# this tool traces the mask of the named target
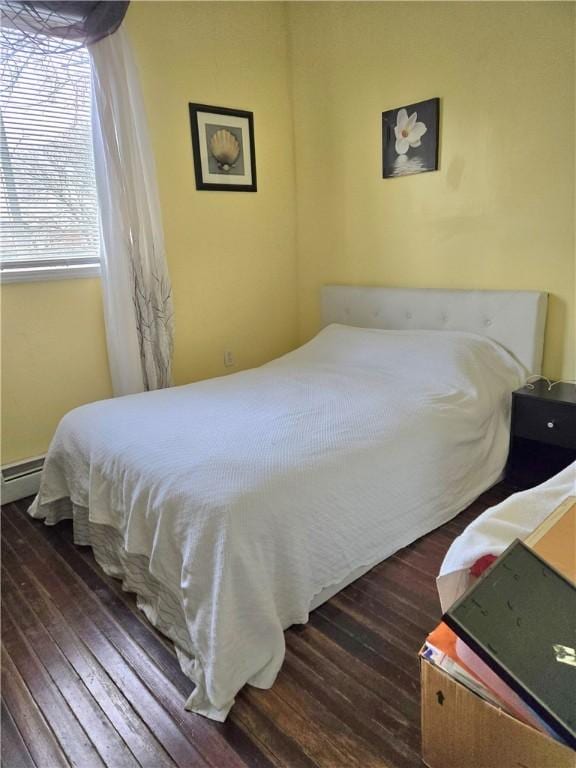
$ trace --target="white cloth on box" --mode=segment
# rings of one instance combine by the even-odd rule
[[[481,557],[488,554],[500,555],[516,538],[523,540],[567,497],[576,494],[576,462],[539,486],[514,494],[499,504],[488,509],[466,528],[464,532],[454,540],[442,564],[437,581],[439,595],[443,611],[447,610],[466,590],[471,582],[469,568]]]

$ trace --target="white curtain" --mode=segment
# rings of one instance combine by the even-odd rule
[[[101,218],[102,240],[102,277],[108,352],[114,395],[122,395],[170,386],[173,330],[171,287],[166,264],[162,226],[154,165],[137,71],[126,33],[121,29],[89,47],[92,62],[94,158]]]

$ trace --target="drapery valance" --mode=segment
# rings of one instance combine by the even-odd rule
[[[39,0],[0,0],[0,10],[2,14],[2,25],[17,29],[26,34],[38,45],[42,46],[42,37],[57,38],[63,50],[68,50],[83,45],[89,45],[98,41],[115,32],[121,24],[129,5],[129,1],[117,1]]]

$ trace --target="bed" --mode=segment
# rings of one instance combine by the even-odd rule
[[[540,367],[547,296],[536,292],[427,291],[329,286],[322,291],[322,331],[304,346],[261,367],[222,378],[85,405],[62,418],[46,458],[39,493],[29,513],[51,525],[71,517],[76,544],[90,545],[100,566],[137,595],[138,604],[151,622],[174,642],[183,671],[195,684],[185,708],[219,721],[225,720],[238,691],[247,683],[263,688],[271,687],[284,659],[284,629],[293,624],[306,622],[310,611],[377,563],[457,514],[500,476],[507,456],[510,393]]]

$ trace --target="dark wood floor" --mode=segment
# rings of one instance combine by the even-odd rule
[[[434,579],[449,544],[481,511],[505,498],[513,490],[500,483],[451,522],[385,561],[313,613],[308,624],[288,629],[286,661],[272,690],[243,689],[225,725],[215,723],[182,709],[192,684],[181,672],[170,644],[156,633],[137,610],[133,596],[123,593],[118,583],[102,574],[89,549],[73,546],[70,523],[49,528],[25,515],[26,501],[2,508],[2,632],[2,768],[77,766],[81,768],[145,766],[151,768],[211,766],[217,768],[284,766],[288,768],[413,768],[421,766],[420,753],[418,648],[441,616]]]

